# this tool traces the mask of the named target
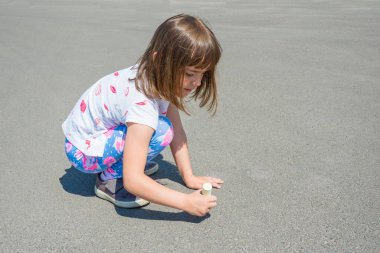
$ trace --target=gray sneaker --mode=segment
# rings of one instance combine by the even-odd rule
[[[149,201],[145,200],[134,195],[128,192],[123,186],[122,178],[109,180],[105,181],[101,181],[98,173],[95,188],[95,193],[98,197],[108,201],[112,203],[117,206],[124,208],[132,208],[141,207],[146,205],[150,203]]]
[[[151,161],[147,161],[146,164],[145,168],[144,173],[149,176],[150,175],[151,175],[157,172],[159,168],[158,164],[155,162]]]

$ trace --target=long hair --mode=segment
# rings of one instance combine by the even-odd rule
[[[184,14],[181,14],[168,19],[159,26],[155,32],[145,52],[139,60],[139,65],[135,81],[137,89],[145,93],[148,97],[165,99],[173,104],[179,109],[189,114],[185,107],[182,92],[183,88],[182,83],[185,73],[185,67],[189,66],[202,69],[207,69],[202,78],[201,84],[190,96],[196,100],[200,100],[200,107],[208,106],[208,111],[216,112],[217,102],[217,94],[215,74],[217,64],[221,56],[222,50],[220,45],[214,34],[208,26],[199,18]]]

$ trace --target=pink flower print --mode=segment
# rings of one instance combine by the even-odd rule
[[[87,148],[88,150],[91,146],[91,141],[89,140],[85,140],[85,144],[87,145]]]
[[[98,84],[95,90],[95,94],[96,96],[100,95],[101,91],[101,86],[102,85]]]
[[[110,156],[107,157],[103,160],[103,164],[109,167],[116,162],[116,159],[114,157]]]
[[[74,155],[76,159],[77,160],[78,160],[82,159],[83,155],[83,154],[80,150],[76,150],[75,154]]]
[[[80,108],[83,114],[85,111],[87,106],[84,100],[82,100],[80,106]]]
[[[129,92],[129,87],[126,87],[124,90],[124,95],[127,96],[128,96]]]
[[[98,125],[102,122],[101,121],[98,117],[95,119],[95,124]]]
[[[92,171],[98,168],[98,164],[97,159],[93,157],[89,157],[83,156],[82,162],[84,170],[88,170]]]
[[[106,132],[104,134],[107,138],[111,137],[114,131],[115,130],[111,129]]]
[[[116,93],[116,89],[115,86],[111,85],[110,84],[110,88],[111,92],[115,94]]]
[[[146,105],[147,100],[142,101],[137,103],[136,104],[141,106]]]
[[[97,164],[98,163],[94,164],[89,167],[87,167],[87,170],[92,170],[90,171],[96,170],[98,166]]]
[[[105,104],[104,103],[104,107],[106,111],[109,111],[109,109],[107,105]]]
[[[114,72],[114,76],[119,76],[119,73],[118,72]]]
[[[123,116],[124,117],[128,114],[128,110],[126,110]]]
[[[166,146],[165,147],[169,145],[171,142],[173,138],[173,130],[174,129],[170,128],[165,135],[163,141],[160,145],[162,146]]]
[[[111,168],[107,168],[106,171],[111,174],[114,175],[118,174]]]
[[[124,145],[124,140],[120,137],[119,137],[115,138],[115,140],[114,147],[118,153],[121,153],[123,151]]]
[[[168,114],[167,113],[166,111],[161,113],[164,115]]]
[[[66,150],[66,151],[68,154],[71,150],[73,146],[71,143],[67,143],[65,144]]]

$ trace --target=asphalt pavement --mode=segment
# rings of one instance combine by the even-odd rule
[[[307,1],[303,0],[173,1],[85,1],[1,0],[0,5],[0,162],[0,252],[375,252],[380,251],[380,1]],[[77,171],[71,167],[64,153],[64,137],[60,126],[83,91],[103,76],[134,64],[145,49],[157,26],[167,18],[179,13],[187,13],[201,17],[209,23],[223,47],[223,55],[218,69],[219,105],[215,118],[190,101],[191,117],[182,115],[189,142],[193,167],[196,174],[219,177],[225,180],[224,188],[212,191],[218,197],[218,206],[202,219],[167,207],[152,204],[140,209],[120,209],[96,197],[93,191],[95,177]],[[191,192],[183,184],[168,149],[157,158],[161,169],[153,178],[169,187],[184,192]]]

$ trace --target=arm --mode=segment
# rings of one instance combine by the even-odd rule
[[[153,133],[153,129],[144,125],[133,123],[128,123],[128,129],[124,148],[123,161],[123,184],[126,189],[133,194],[152,202],[186,211],[191,214],[201,216],[207,213],[210,208],[216,206],[216,198],[213,196],[202,196],[199,191],[189,194],[185,194],[168,188],[158,183],[144,174],[144,170],[149,143],[151,137]]]
[[[223,183],[223,180],[217,178],[207,177],[201,177],[193,175],[192,167],[191,167],[189,151],[188,147],[187,138],[184,130],[182,124],[178,110],[174,105],[170,104],[168,110],[167,115],[173,125],[174,131],[174,137],[170,145],[172,154],[178,168],[183,179],[185,183],[189,188],[198,189],[202,188],[203,183],[210,182],[213,187],[220,188]]]
[[[178,110],[174,105],[170,104],[167,112],[167,116],[173,124],[174,133],[174,137],[170,145],[171,151],[174,159],[181,175],[184,181],[186,182],[186,179],[191,177],[193,175],[188,148],[187,142],[187,138],[184,130],[182,124]]]

